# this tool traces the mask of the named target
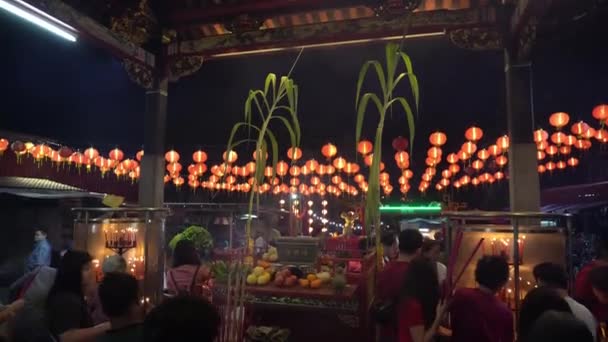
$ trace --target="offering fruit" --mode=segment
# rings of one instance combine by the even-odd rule
[[[265,269],[270,267],[272,265],[268,262],[263,260],[258,260],[257,262],[257,266],[261,267]]]
[[[265,261],[276,262],[278,259],[278,252],[276,248],[274,247],[269,247],[268,252],[264,253],[262,257],[263,260]]]
[[[300,286],[305,288],[309,287],[310,283],[311,282],[307,279],[299,279]]]
[[[322,283],[323,283],[321,279],[317,279],[310,282],[310,287],[313,289],[317,289],[321,287]]]
[[[257,284],[260,285],[265,285],[269,283],[271,278],[270,274],[266,272],[265,272],[257,278]]]
[[[275,286],[280,287],[284,286],[285,280],[285,278],[281,275],[277,275],[275,278],[274,282]]]
[[[306,278],[307,280],[311,282],[317,279],[316,275],[312,274],[308,274]]]
[[[253,285],[257,284],[258,277],[254,274],[250,274],[249,276],[248,274],[246,281],[248,285]]]
[[[259,277],[260,276],[264,273],[264,268],[260,266],[258,266],[253,269],[253,274],[254,274]]]
[[[341,266],[336,268],[336,273],[333,280],[332,281],[332,285],[335,291],[339,293],[343,291],[345,289],[346,285],[346,279],[344,274],[344,270]]]
[[[321,280],[323,283],[327,283],[331,280],[331,276],[329,272],[321,272],[316,274],[316,278]]]
[[[284,285],[287,287],[292,287],[296,285],[297,281],[297,277],[293,276],[290,276],[286,279],[285,280]]]

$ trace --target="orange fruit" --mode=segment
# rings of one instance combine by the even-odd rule
[[[320,279],[316,279],[311,282],[310,283],[310,287],[314,289],[316,289],[320,288],[322,284],[322,280]]]
[[[306,279],[299,279],[299,282],[302,287],[309,287],[310,283],[310,281]]]
[[[311,282],[317,279],[316,275],[312,274],[308,274],[306,278],[309,282]]]

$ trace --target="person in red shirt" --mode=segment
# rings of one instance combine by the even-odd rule
[[[596,246],[596,252],[597,258],[586,265],[578,272],[575,280],[573,297],[582,304],[586,306],[594,315],[598,321],[604,321],[608,320],[608,305],[600,303],[594,293],[591,285],[590,276],[590,272],[597,267],[602,266],[608,266],[608,238],[603,237]]]
[[[608,266],[598,266],[591,270],[588,277],[595,297],[597,301],[597,307],[603,307],[605,308],[608,304]],[[605,316],[597,317],[599,325],[599,329],[600,341],[608,341],[608,317]]]
[[[420,250],[423,242],[423,236],[418,230],[406,229],[399,234],[398,242],[399,246],[399,255],[396,260],[390,261],[377,277],[376,298],[376,307],[391,303],[396,304],[399,298],[406,272],[411,261],[420,254]],[[395,311],[391,320],[379,325],[377,330],[381,341],[395,342],[397,337],[397,316]]]
[[[400,299],[397,309],[398,322],[397,329],[399,342],[425,342],[432,341],[435,337],[439,325],[445,314],[445,305],[439,303],[440,293],[436,267],[434,262],[424,257],[417,257],[410,264],[407,270],[400,295]]]
[[[509,271],[508,262],[501,256],[485,256],[478,261],[475,273],[475,277],[479,288],[463,288],[456,291],[450,303],[449,309],[452,332],[452,342],[512,342],[514,338],[513,316],[510,309],[496,297],[497,292],[501,290],[508,281]]]

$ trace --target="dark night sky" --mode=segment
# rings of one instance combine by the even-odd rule
[[[103,50],[83,40],[73,45],[1,12],[0,17],[0,38],[3,43],[0,63],[1,85],[0,128],[46,136],[77,147],[85,147],[91,143],[105,151],[116,144],[132,152],[141,145],[144,113],[144,91],[129,80],[120,63]],[[504,112],[504,81],[502,52],[473,52],[456,48],[444,37],[407,40],[405,51],[410,54],[420,82],[421,94],[420,120],[417,126],[416,152],[420,158],[428,146],[428,134],[437,128],[448,133],[448,152],[459,147],[463,140],[464,129],[472,124],[480,125],[492,139],[506,132],[506,120]],[[283,74],[289,71],[297,51],[278,54],[206,61],[199,72],[170,86],[167,137],[167,145],[191,150],[199,146],[224,145],[232,125],[242,117],[243,103],[249,89],[262,86],[267,72]],[[534,83],[536,120],[546,127],[546,119],[551,112],[564,111],[571,113],[573,119],[592,120],[590,112],[594,105],[608,101],[608,47],[605,43],[606,31],[595,31],[601,24],[595,19],[594,25],[564,26],[558,36],[542,37],[534,56]],[[371,58],[383,58],[383,44],[305,50],[292,75],[300,87],[301,115],[303,146],[316,149],[328,140],[337,143],[339,147],[352,148],[354,140],[354,99],[356,79],[362,62]],[[387,126],[385,140],[389,144],[396,135],[407,135],[405,121],[397,111]],[[489,144],[491,139],[483,140],[483,145]],[[383,159],[392,161],[392,155]]]

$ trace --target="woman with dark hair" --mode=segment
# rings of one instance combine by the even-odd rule
[[[422,342],[433,341],[440,323],[445,313],[445,307],[443,303],[439,304],[440,298],[440,293],[435,262],[423,257],[418,257],[410,263],[406,273],[401,293],[397,311],[398,315],[398,334],[399,342]]]
[[[187,294],[200,294],[201,285],[209,278],[210,274],[209,268],[201,265],[200,259],[193,242],[189,240],[181,240],[176,245],[174,250],[172,268],[167,271],[167,288],[170,295]]]
[[[85,295],[94,284],[95,278],[91,263],[92,259],[88,253],[79,251],[67,251],[61,260],[54,283],[48,297],[46,306],[49,329],[52,335],[61,342],[71,342],[90,341],[103,334],[111,326],[107,323],[94,326],[85,301]]]
[[[546,312],[551,310],[561,312],[572,313],[569,305],[555,290],[547,287],[541,287],[530,290],[522,302],[519,319],[518,341],[526,341],[530,332],[536,321]]]

